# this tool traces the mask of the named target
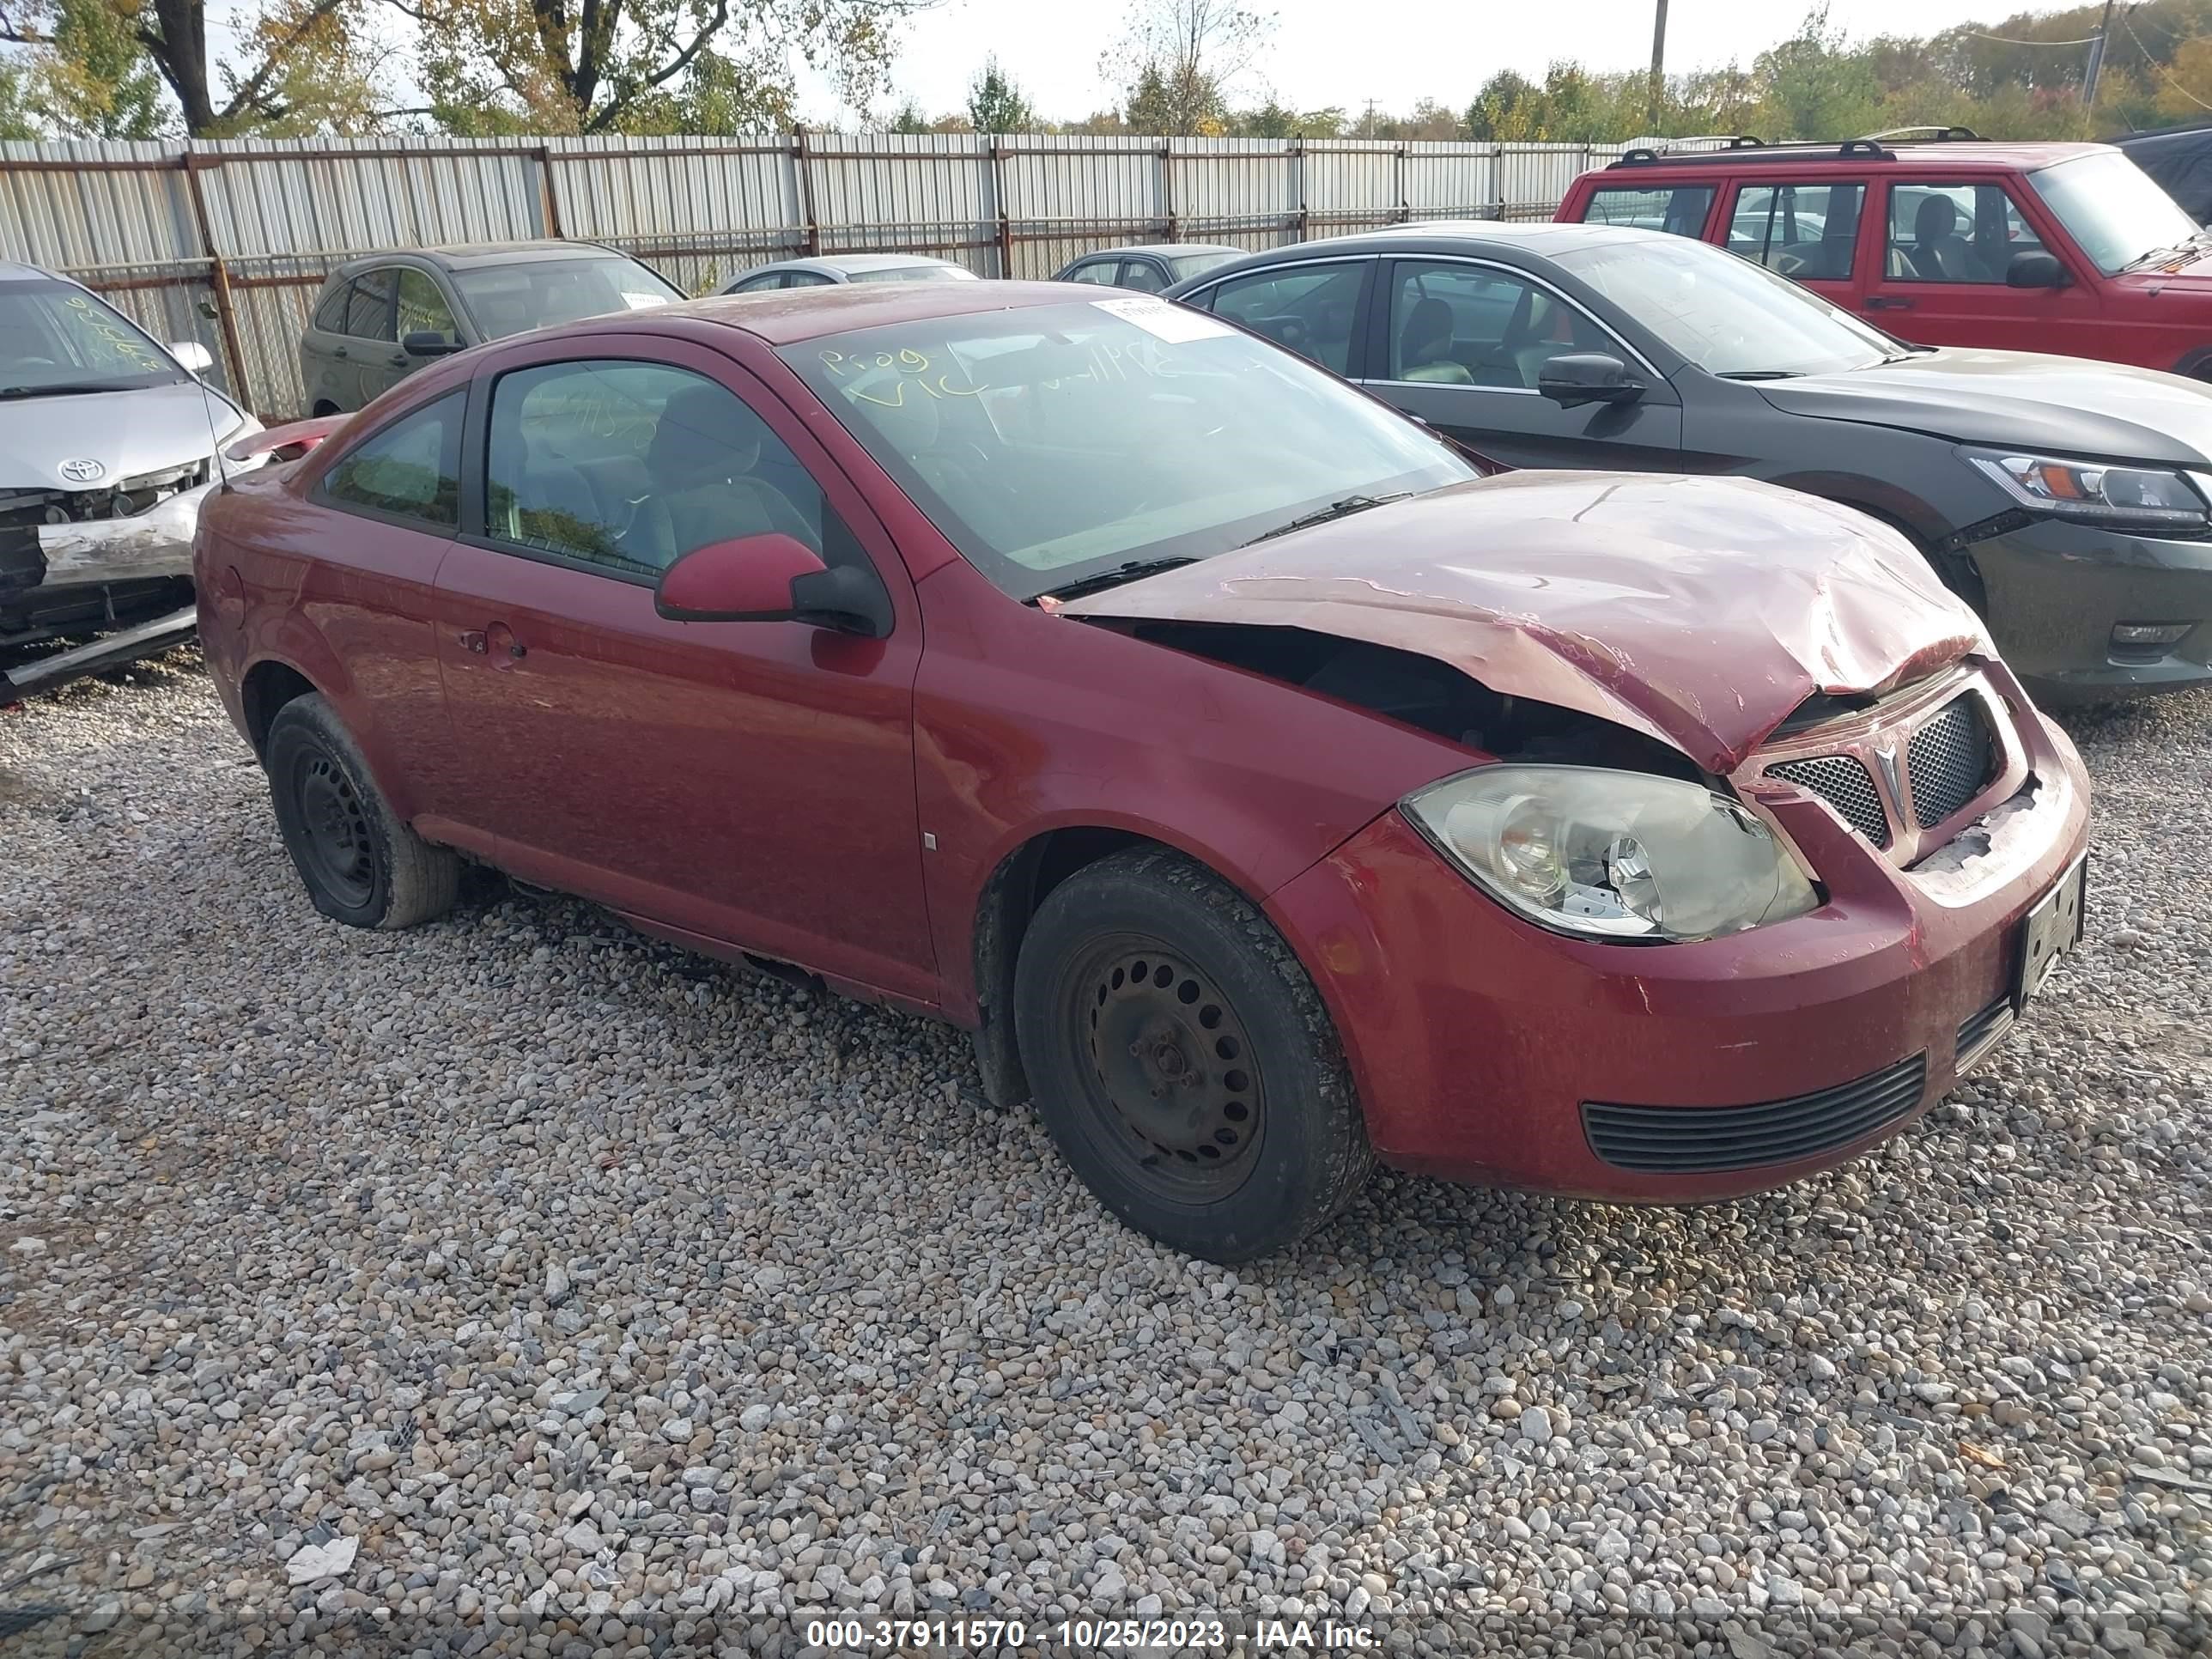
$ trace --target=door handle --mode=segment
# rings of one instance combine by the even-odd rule
[[[483,631],[463,631],[458,636],[459,643],[466,652],[475,654],[486,654],[488,651],[488,635]]]
[[[404,352],[393,354],[387,361],[391,366],[403,368],[407,367],[410,360]]]
[[[1865,308],[1869,310],[1890,310],[1911,308],[1913,302],[1911,299],[1898,296],[1872,295],[1865,301]]]
[[[343,359],[349,357],[349,352],[347,348],[342,345],[333,348],[332,356],[337,358]]]

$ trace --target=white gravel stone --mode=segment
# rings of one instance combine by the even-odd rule
[[[1030,1114],[980,1109],[964,1038],[933,1024],[813,995],[641,939],[591,907],[482,885],[452,917],[407,935],[361,934],[316,917],[282,856],[261,781],[187,653],[0,714],[0,1579],[47,1562],[27,1588],[111,1650],[269,1655],[388,1625],[382,1650],[455,1652],[498,1633],[532,1655],[696,1649],[795,1656],[797,1610],[1051,1619],[1129,1610],[1364,1620],[1407,1653],[1561,1652],[1601,1630],[1657,1655],[1688,1627],[1709,1653],[2191,1653],[2212,1646],[2212,696],[2073,717],[2100,793],[2087,939],[2015,1032],[1925,1121],[1854,1165],[1774,1194],[1686,1210],[1627,1209],[1382,1177],[1342,1221],[1291,1255],[1232,1273],[1175,1256],[1119,1228],[1071,1178]],[[295,1588],[289,1560],[343,1545],[351,1565]]]

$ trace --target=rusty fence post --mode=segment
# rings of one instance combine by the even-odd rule
[[[799,203],[803,220],[805,252],[810,257],[818,254],[820,248],[819,226],[817,220],[810,168],[806,130],[802,126],[794,126],[791,150],[794,161]]]
[[[540,144],[532,153],[538,165],[542,214],[548,237],[557,240],[566,240],[560,207],[553,152],[550,144]]]
[[[999,275],[1003,280],[1013,277],[1013,251],[1010,217],[1006,210],[1006,182],[1003,145],[994,137],[988,146],[993,205],[996,208],[996,240],[1000,261]]]
[[[222,346],[227,358],[231,389],[249,410],[258,404],[237,322],[228,265],[216,242],[199,173],[204,167],[221,165],[219,157],[204,155],[188,144],[177,163],[185,176],[197,234],[210,267],[210,284]]]

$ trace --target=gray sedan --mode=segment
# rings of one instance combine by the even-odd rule
[[[82,285],[28,265],[0,262],[0,702],[190,633],[193,622],[190,550],[202,499],[240,464],[222,459],[220,449],[259,429],[258,422],[199,377],[214,366],[207,348],[192,341],[161,345]],[[74,637],[105,635],[97,647],[58,649]]]
[[[2043,698],[2070,698],[2196,687],[2212,680],[2212,385],[2143,369],[2050,356],[1908,345],[1760,265],[1703,243],[1654,231],[1587,224],[1425,223],[1285,247],[1228,264],[1170,293],[1302,353],[1476,450],[1514,466],[1736,474],[1794,487],[1854,507],[1899,530],[1954,590],[1984,613],[2010,665]]]
[[[1195,243],[1170,243],[1101,249],[1074,260],[1057,272],[1052,280],[1119,287],[1143,292],[1160,292],[1177,283],[1188,281],[1243,256],[1246,251],[1231,246]]]
[[[973,270],[948,260],[924,255],[896,253],[853,253],[790,259],[757,267],[732,280],[717,291],[724,295],[848,283],[980,280]]]

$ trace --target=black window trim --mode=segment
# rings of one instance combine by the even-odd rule
[[[607,564],[495,537],[489,530],[487,476],[489,422],[497,381],[514,373],[569,364],[611,362],[632,362],[688,374],[715,384],[753,412],[822,494],[825,508],[839,517],[879,584],[890,588],[881,568],[884,562],[856,526],[855,515],[842,507],[823,480],[823,471],[842,479],[892,559],[900,559],[897,545],[865,494],[826,451],[815,462],[790,443],[757,405],[759,399],[772,399],[811,438],[804,417],[740,362],[725,353],[675,337],[646,336],[580,343],[606,347],[581,356],[557,356],[483,368],[470,381],[471,402],[462,437],[459,541],[475,548],[656,591],[660,577],[615,568]],[[645,343],[656,339],[710,351],[726,359],[738,376],[758,389],[757,400],[720,375],[650,352]]]
[[[397,411],[369,430],[358,434],[349,433],[343,448],[318,474],[307,498],[318,506],[353,516],[386,523],[441,540],[458,540],[467,524],[469,502],[465,460],[475,393],[473,381],[467,382]],[[333,498],[328,489],[329,479],[361,448],[402,423],[457,397],[461,399],[459,463],[463,469],[459,483],[455,524],[443,525],[416,516]]]
[[[1369,355],[1385,366],[1389,362],[1388,331],[1391,325],[1389,301],[1395,291],[1398,265],[1411,264],[1458,264],[1480,267],[1519,280],[1549,295],[1555,301],[1586,318],[1622,351],[1624,362],[1652,377],[1647,394],[1668,389],[1657,401],[1674,403],[1668,379],[1588,303],[1570,295],[1540,273],[1498,259],[1468,254],[1398,252],[1391,256],[1389,275],[1377,288],[1369,342]],[[1370,386],[1413,386],[1424,391],[1471,391],[1534,396],[1544,395],[1535,388],[1455,386],[1448,382],[1401,380],[1376,377],[1360,382]]]
[[[1373,313],[1378,283],[1378,270],[1387,256],[1380,250],[1332,253],[1224,270],[1220,277],[1181,297],[1178,302],[1193,305],[1259,338],[1267,338],[1231,317],[1220,317],[1216,303],[1220,288],[1231,283],[1276,276],[1291,270],[1313,265],[1363,263],[1365,267],[1357,298],[1346,368],[1339,378],[1355,384],[1366,384],[1363,372],[1370,352]],[[1328,374],[1337,373],[1302,353],[1293,353]],[[1267,343],[1290,349],[1270,339]]]

